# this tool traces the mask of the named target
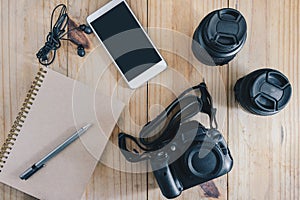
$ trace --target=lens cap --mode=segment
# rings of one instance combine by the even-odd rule
[[[222,156],[220,152],[213,144],[210,145],[206,145],[196,146],[193,150],[189,152],[187,159],[188,167],[191,172],[195,175],[202,178],[206,178],[214,176],[219,173],[223,163],[222,160]]]
[[[261,69],[255,71],[240,79],[239,79],[234,87],[234,90],[236,99],[240,104],[244,108],[251,113],[264,116],[268,115],[272,115],[277,113],[285,107],[291,97],[292,89],[291,85],[287,77],[280,72],[276,70],[272,69]]]
[[[192,49],[195,56],[199,61],[205,64],[212,66],[218,65],[222,65],[226,64],[235,57],[236,54],[240,51],[246,40],[247,34],[247,27],[245,19],[240,12],[234,9],[228,8],[217,10],[207,15],[201,22],[196,30],[194,34],[193,39]]]

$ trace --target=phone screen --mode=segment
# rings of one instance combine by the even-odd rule
[[[115,61],[118,66],[125,76],[128,81],[133,79],[154,65],[162,60],[162,59],[145,34],[127,6],[124,2],[122,2],[101,16],[90,23],[93,28]]]

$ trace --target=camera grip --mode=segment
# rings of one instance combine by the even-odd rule
[[[180,195],[183,189],[180,183],[174,179],[172,175],[169,167],[168,166],[166,167],[161,168],[158,170],[153,171],[153,173],[155,177],[163,195],[169,199],[172,198],[174,198]]]

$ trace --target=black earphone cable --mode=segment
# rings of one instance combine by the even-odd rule
[[[52,64],[56,57],[56,52],[61,46],[61,42],[62,40],[66,41],[70,41],[78,46],[82,46],[83,45],[73,40],[68,38],[64,38],[66,35],[75,30],[81,29],[81,26],[87,27],[85,25],[81,25],[78,27],[73,28],[67,31],[66,30],[69,21],[69,17],[67,13],[67,9],[66,5],[62,4],[58,4],[53,10],[51,15],[50,30],[50,31],[47,36],[46,39],[45,45],[40,49],[36,55],[39,61],[39,63],[45,66]],[[60,9],[59,14],[54,24],[54,16],[58,9]]]
[[[82,45],[74,40],[67,38],[61,38],[61,40],[68,41],[69,41],[79,46],[80,45]]]
[[[60,4],[56,6],[52,12],[51,17],[50,27],[50,31],[47,36],[46,39],[45,45],[40,49],[36,55],[41,65],[48,65],[52,64],[56,56],[56,51],[61,47],[61,43],[60,41],[63,36],[64,32],[65,34],[65,29],[68,23],[69,18],[68,18],[66,5],[62,4]],[[57,9],[58,9],[61,8],[59,15],[54,25],[53,26],[53,21],[54,15]],[[53,56],[49,58],[49,55],[51,51]]]

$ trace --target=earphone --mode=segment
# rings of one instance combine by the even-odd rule
[[[78,45],[77,49],[77,53],[80,57],[84,57],[85,55],[85,51],[83,45]]]
[[[91,34],[92,33],[92,29],[88,26],[84,24],[81,24],[78,28],[82,31],[83,31],[87,34]]]
[[[44,46],[40,49],[36,55],[38,59],[41,64],[46,66],[52,64],[56,56],[56,52],[61,46],[61,40],[69,41],[76,45],[77,45],[77,52],[78,56],[83,57],[85,56],[85,50],[83,44],[80,43],[72,39],[66,38],[62,38],[73,31],[78,30],[82,31],[87,34],[91,34],[92,33],[92,29],[88,26],[84,24],[82,24],[77,27],[71,29],[66,32],[65,30],[68,24],[69,18],[66,7],[64,4],[60,4],[56,6],[52,12],[51,16],[51,20],[50,31],[46,38],[46,41]],[[59,15],[54,25],[53,24],[53,18],[55,13],[58,8],[61,8]]]
[[[77,45],[77,52],[78,56],[83,57],[85,56],[85,52],[84,47],[83,45],[73,40],[69,39],[64,39],[62,40],[66,40],[71,42]],[[92,29],[88,26],[84,24],[82,24],[77,27],[68,31],[67,33],[70,33],[71,31],[78,30],[82,31],[87,34],[91,34],[92,33]]]

